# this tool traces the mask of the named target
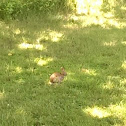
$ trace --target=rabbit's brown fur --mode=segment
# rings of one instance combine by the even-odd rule
[[[67,74],[64,69],[65,68],[61,68],[61,72],[60,73],[56,72],[51,75],[50,78],[50,82],[53,83],[61,83],[62,82],[64,78]]]

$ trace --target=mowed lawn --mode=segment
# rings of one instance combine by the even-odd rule
[[[125,126],[126,124],[126,27],[125,20],[103,17],[98,17],[72,16],[55,15],[57,16],[39,17],[30,17],[23,20],[5,21],[0,21],[0,126]],[[60,71],[60,67],[64,67],[68,74],[64,81],[61,84],[49,85],[49,77],[53,72]]]

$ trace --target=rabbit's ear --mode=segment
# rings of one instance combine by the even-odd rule
[[[61,67],[61,70],[64,71],[65,70],[64,67]]]

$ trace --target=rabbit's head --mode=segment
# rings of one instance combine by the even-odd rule
[[[67,74],[67,73],[63,67],[61,67],[61,75],[66,76]]]

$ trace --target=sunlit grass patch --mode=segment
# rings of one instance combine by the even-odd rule
[[[121,24],[115,19],[109,19],[108,21],[107,19],[107,24],[111,25],[109,26],[114,26],[118,28],[121,28]]]
[[[101,0],[90,0],[86,1],[82,0],[76,0],[77,6],[76,4],[77,7],[76,8],[77,14],[88,14],[88,13],[92,15],[95,14],[95,15],[99,13],[100,13],[101,5],[102,7],[103,1]]]
[[[16,28],[18,27],[10,26],[12,27],[12,31],[14,35],[19,35],[24,34],[22,35],[26,34],[26,31],[20,27]]]
[[[61,32],[56,31],[48,29],[45,31],[43,31],[39,33],[38,34],[39,37],[37,39],[38,44],[41,40],[51,40],[53,42],[60,42],[58,41],[62,40],[63,36],[63,33]]]
[[[25,43],[21,43],[20,45],[19,43],[19,48],[24,49],[32,49],[43,50],[44,49],[43,45],[39,44],[33,44]]]
[[[102,27],[103,28],[109,29],[110,27],[114,27],[120,29],[124,28],[125,26],[126,28],[126,24],[125,20],[121,20],[121,22],[119,19],[115,18],[113,14],[109,12],[107,13],[99,13],[97,17],[94,13],[94,15],[80,16],[82,15],[72,15],[70,16],[71,22],[70,22],[66,25],[63,27],[70,28],[78,28],[78,26],[85,27],[93,25],[97,25]]]
[[[107,106],[109,107],[100,107],[96,106],[91,108],[92,107],[89,107],[85,109],[83,109],[83,112],[97,118],[104,118],[112,116],[117,117],[122,119],[125,118],[126,112],[125,104],[124,106],[121,102],[120,104],[112,105]]]
[[[126,109],[125,104],[124,106],[121,102],[120,104],[112,105],[109,106],[108,109],[111,113],[111,114],[115,116],[123,119],[124,117],[125,119],[126,113]]]
[[[82,68],[82,72],[85,74],[95,76],[97,75],[96,70],[92,69],[88,69]]]
[[[17,35],[21,33],[21,31],[18,27],[15,31],[12,32],[15,33]]]
[[[45,58],[47,59],[43,58],[37,58],[33,61],[36,63],[40,66],[42,66],[46,65],[50,62],[54,60],[51,58]]]
[[[101,108],[96,106],[92,108],[89,108],[83,109],[83,113],[84,112],[94,117],[101,118],[103,118],[111,116],[111,115],[107,110],[106,108]]]
[[[126,61],[123,62],[121,67],[126,70]]]
[[[13,56],[15,53],[15,49],[11,49],[13,50],[8,50],[8,56]]]
[[[123,41],[122,44],[125,45],[126,45],[126,41]]]
[[[125,80],[126,79],[123,79],[119,76],[108,76],[105,83],[103,85],[103,89],[107,89],[111,90],[117,88],[118,90],[122,88],[122,86],[125,86],[123,84]]]
[[[5,66],[5,70],[7,74],[6,75],[7,77],[11,79],[11,77],[16,76],[20,76],[18,75],[24,72],[24,71],[22,67],[20,66],[16,66],[13,64],[9,65],[11,64],[8,64]]]
[[[126,78],[120,80],[120,85],[125,86],[126,86]]]
[[[9,51],[8,56],[12,56],[14,54],[10,52]]]
[[[78,25],[76,24],[68,23],[62,26],[65,28],[72,29],[78,29]]]
[[[55,31],[50,31],[49,34],[50,37],[53,42],[58,42],[63,35],[62,33],[59,33]]]
[[[103,85],[103,88],[106,89],[113,89],[115,85],[114,84],[113,82],[109,81]]]
[[[15,68],[17,73],[21,73],[23,71],[21,67],[17,67]]]
[[[4,89],[1,93],[0,91],[0,99],[1,101],[4,97],[5,99],[5,93]]]
[[[116,45],[116,42],[114,41],[110,42],[104,42],[104,44],[102,45],[107,46],[111,46],[109,47],[113,46],[112,47]]]
[[[126,10],[126,7],[124,6],[121,7],[122,10]]]

